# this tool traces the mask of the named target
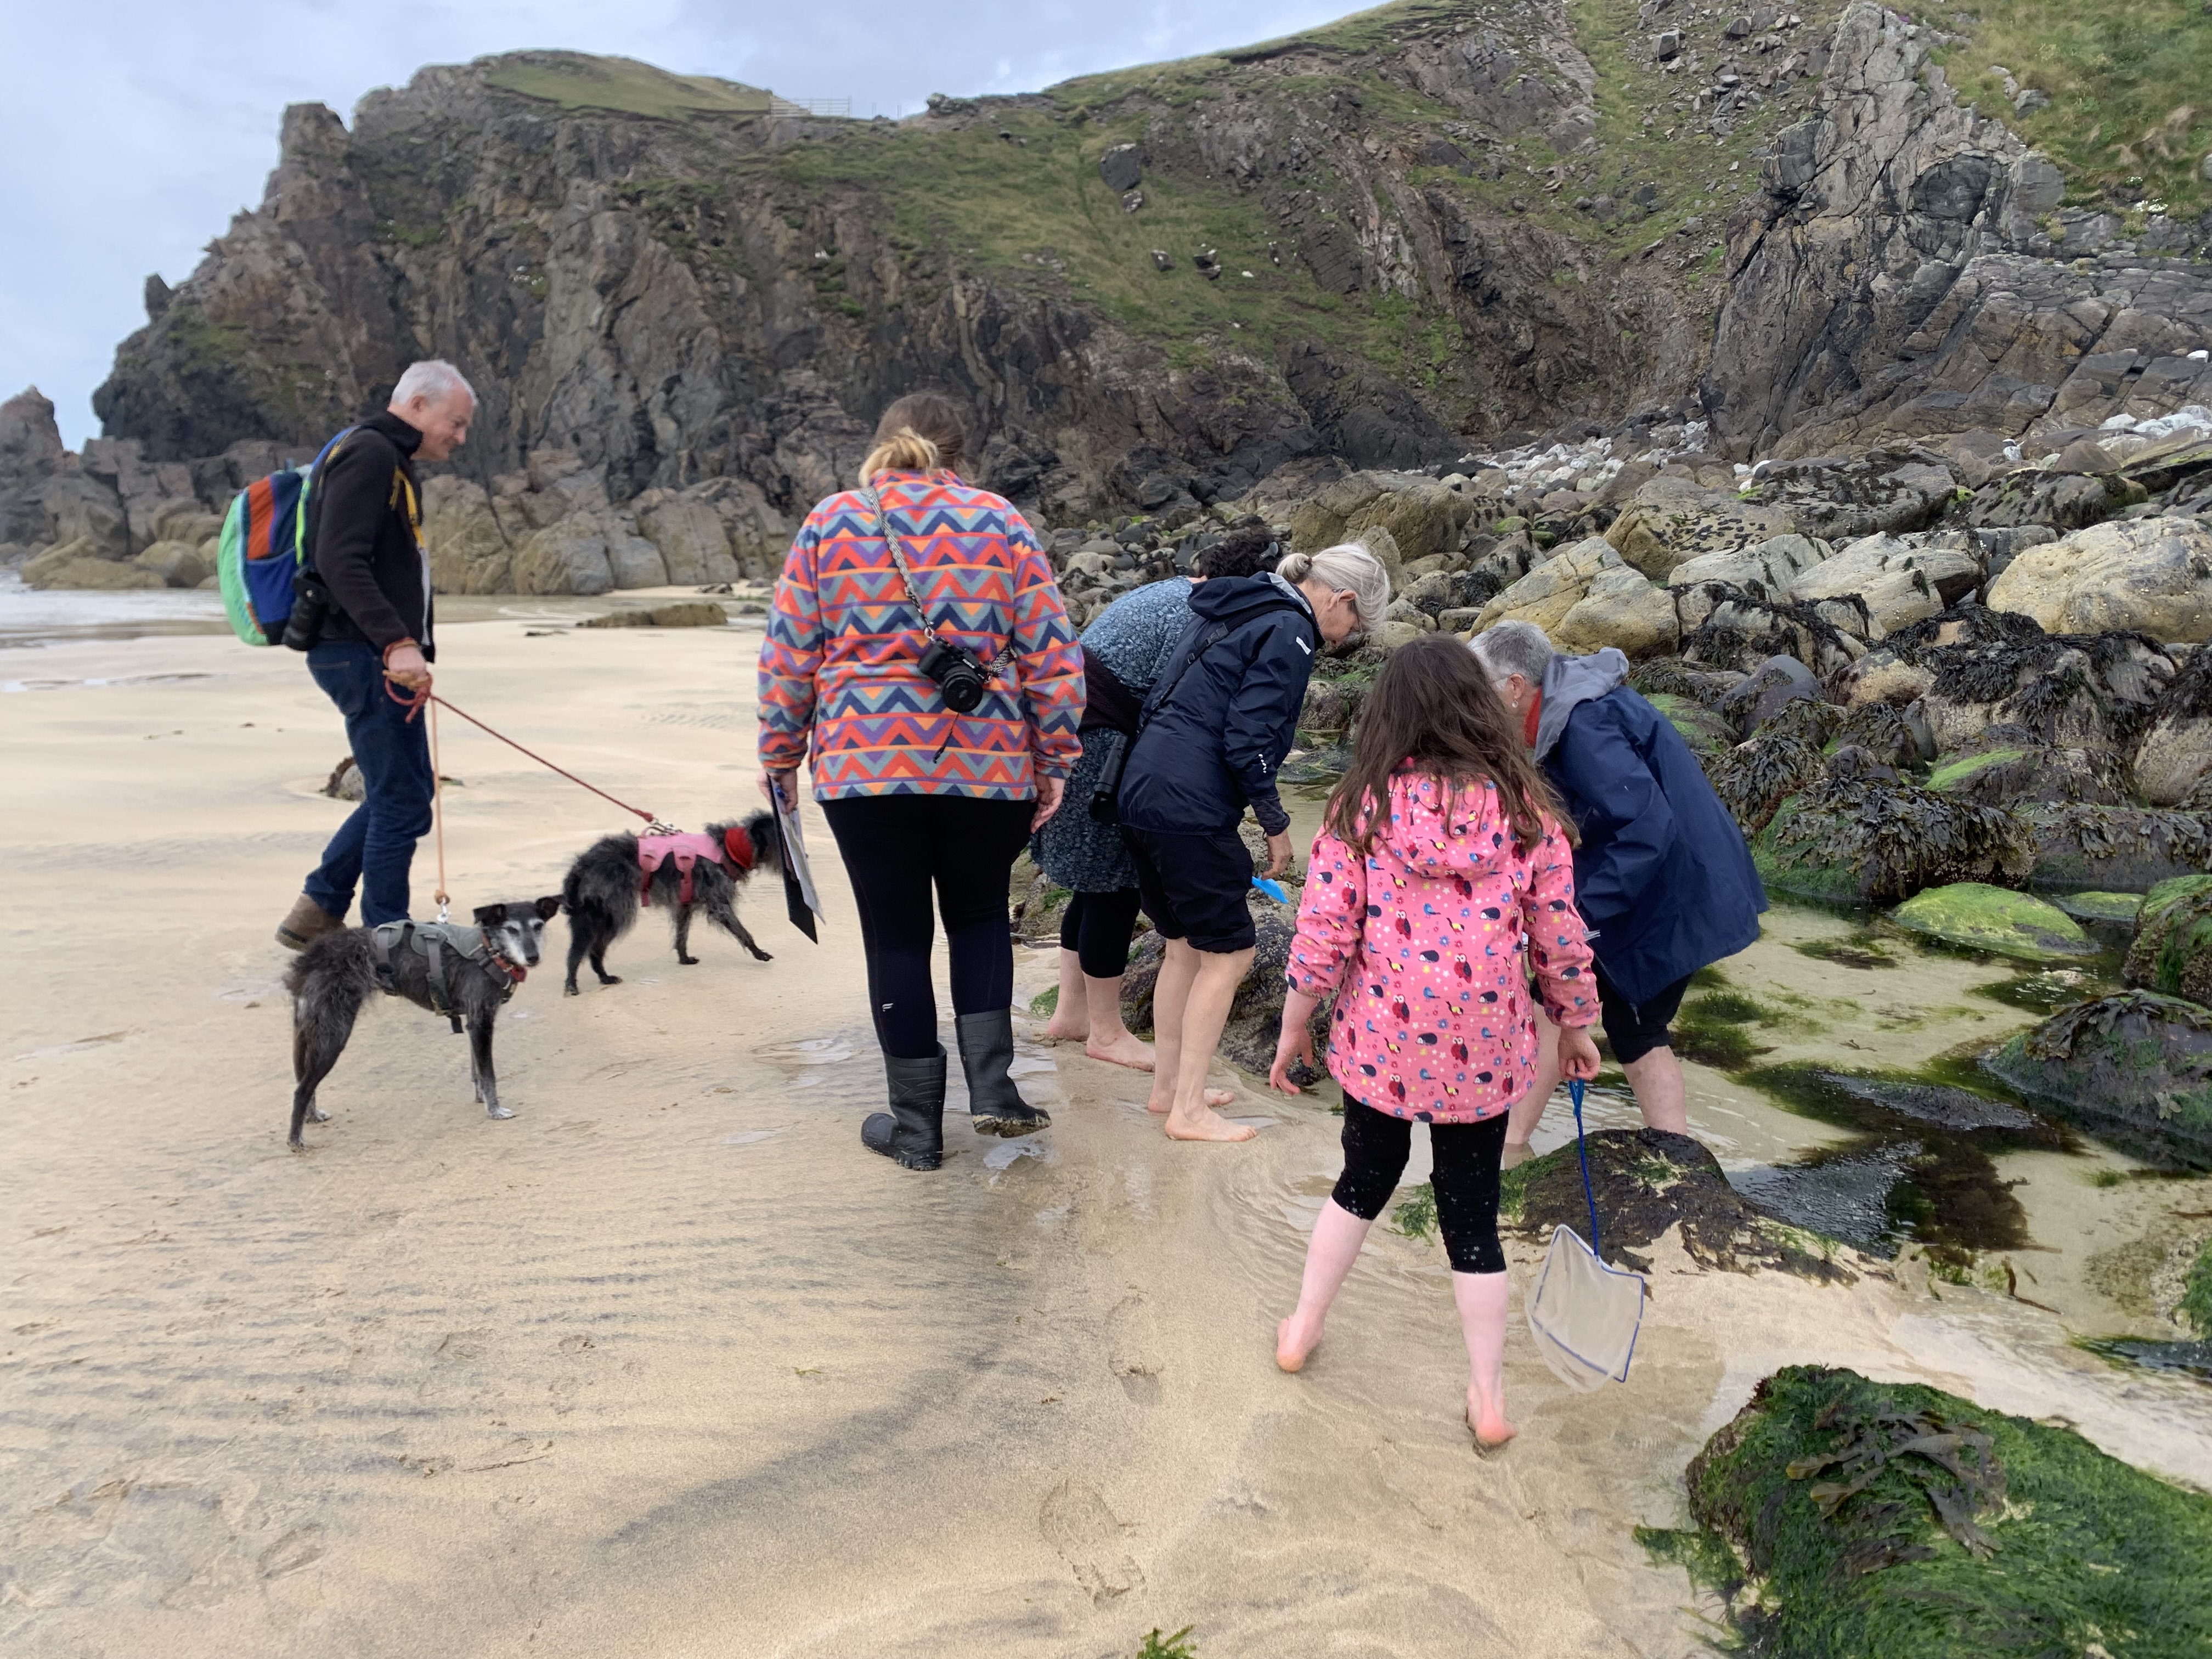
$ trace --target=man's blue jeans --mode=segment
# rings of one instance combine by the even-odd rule
[[[329,641],[317,645],[307,653],[310,673],[343,714],[354,759],[365,787],[365,798],[327,845],[320,865],[306,881],[303,891],[329,915],[343,919],[359,886],[363,926],[409,918],[410,872],[416,842],[431,829],[434,781],[424,717],[408,722],[406,708],[389,696],[380,653],[362,641]]]

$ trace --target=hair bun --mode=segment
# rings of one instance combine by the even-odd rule
[[[1314,562],[1311,555],[1294,551],[1285,556],[1277,567],[1277,574],[1294,585],[1305,580],[1311,574]]]

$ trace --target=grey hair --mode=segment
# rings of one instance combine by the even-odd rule
[[[423,360],[412,362],[400,376],[389,400],[393,406],[403,405],[419,396],[434,404],[457,392],[467,397],[472,404],[476,399],[472,387],[452,364],[441,360]]]
[[[1485,670],[1496,681],[1518,674],[1534,686],[1542,686],[1547,672],[1556,653],[1549,638],[1539,626],[1525,621],[1511,620],[1498,622],[1469,641],[1469,647]]]
[[[1276,574],[1294,586],[1311,579],[1335,590],[1352,593],[1362,632],[1371,632],[1382,620],[1392,599],[1388,569],[1364,546],[1350,543],[1334,545],[1312,555],[1293,552],[1285,556],[1276,567]]]

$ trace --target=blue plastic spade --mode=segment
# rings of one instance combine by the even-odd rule
[[[1277,882],[1268,878],[1256,875],[1252,879],[1253,886],[1279,904],[1288,904],[1286,890]]]

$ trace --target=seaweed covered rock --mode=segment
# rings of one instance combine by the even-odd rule
[[[1257,935],[1254,958],[1233,1000],[1218,1050],[1224,1060],[1263,1079],[1273,1065],[1285,995],[1285,976],[1300,890],[1287,886],[1291,903],[1280,906],[1255,892],[1249,899]],[[1148,1035],[1152,1029],[1154,990],[1164,955],[1164,944],[1156,932],[1147,930],[1138,937],[1123,983],[1121,1001],[1125,1022],[1133,1031]],[[1331,1004],[1325,1000],[1309,1023],[1317,1056],[1325,1054]],[[1294,1067],[1293,1079],[1305,1085],[1319,1081],[1321,1074],[1300,1075]]]
[[[2212,868],[2212,814],[2193,810],[2167,811],[2081,805],[2019,807],[2013,815],[2021,823],[2034,850],[2028,884],[2040,890],[2147,890],[2161,882]]]
[[[2124,975],[2129,983],[2168,995],[2184,997],[2203,1005],[2212,1005],[2212,875],[2197,875],[2160,884],[2145,896],[2140,912],[2137,933],[2125,960]]]
[[[1920,701],[1940,751],[1947,756],[1975,747],[1992,727],[2014,727],[2038,744],[2132,753],[2176,670],[2172,659],[2154,639],[2124,630],[2091,635],[2051,635],[2027,617],[1963,603],[1892,634],[1838,678],[1849,702],[1864,701],[1867,688],[1889,702]]]
[[[1746,737],[1765,728],[1793,701],[1826,702],[1827,697],[1820,680],[1797,657],[1785,653],[1770,656],[1747,668],[1737,684],[1720,696],[1715,705],[1717,712],[1733,724],[1740,735]]]
[[[2021,729],[1999,727],[1985,732],[1969,751],[1944,758],[1927,776],[1928,787],[1988,805],[2086,804],[2118,806],[2130,804],[2124,759],[2107,750],[2053,747],[2038,743]]]
[[[1646,693],[1646,699],[1668,720],[1702,764],[1707,765],[1735,746],[1735,733],[1727,722],[1711,709],[1688,697],[1665,690]]]
[[[1923,890],[1893,911],[1892,919],[1906,929],[1954,944],[2033,961],[2043,961],[2094,953],[2096,945],[2074,921],[2051,904],[2027,894],[1978,883],[1960,883]]]
[[[1713,756],[1705,769],[1717,794],[1747,837],[1756,836],[1771,820],[1784,799],[1812,786],[1825,775],[1826,763],[1820,744],[1789,732],[1759,735]]]
[[[1755,863],[1769,890],[1820,900],[1862,905],[1893,905],[1927,888],[1962,881],[2001,884],[2025,878],[2033,864],[2033,847],[2015,815],[1899,781],[1868,776],[1829,776],[1785,800],[1751,844]]]
[[[1980,562],[1960,549],[1911,546],[1891,536],[1879,534],[1863,538],[1799,574],[1787,589],[1790,599],[1811,603],[1830,623],[1871,641],[1936,614],[1976,588],[1981,580]]]
[[[1814,603],[1775,595],[1758,586],[1711,581],[1676,591],[1678,614],[1704,612],[1703,619],[1685,633],[1680,652],[1689,662],[1750,672],[1761,662],[1777,655],[1790,656],[1825,677],[1844,670],[1866,653],[1863,639],[1871,628],[1862,601],[1848,599]],[[1850,613],[1850,627],[1838,627],[1829,613],[1840,607]]]
[[[2154,707],[2150,725],[2136,753],[2134,769],[2137,787],[2145,801],[2154,806],[2176,807],[2190,801],[2212,780],[2212,647],[2198,647],[2168,683]]]
[[[1821,1253],[1815,1241],[1761,1212],[1734,1189],[1711,1151],[1691,1136],[1645,1128],[1592,1131],[1586,1139],[1591,1190],[1596,1203],[1601,1253],[1609,1261],[1642,1270],[1650,1264],[1634,1253],[1678,1225],[1685,1252],[1701,1267],[1740,1271],[1773,1268],[1822,1282],[1851,1283],[1854,1274]],[[1501,1218],[1531,1238],[1545,1240],[1561,1224],[1587,1234],[1589,1217],[1576,1146],[1571,1144],[1506,1172],[1501,1190]]]
[[[1984,1056],[1983,1067],[2039,1109],[2148,1161],[2168,1167],[2212,1170],[2212,1012],[2193,1002],[2137,990],[2075,1005]]]
[[[1727,1599],[1730,1620],[1751,1651],[1780,1659],[1995,1659],[2006,1655],[2186,1655],[2212,1644],[2212,1601],[2203,1594],[2203,1562],[2212,1559],[2212,1498],[2178,1488],[2106,1455],[2072,1430],[1999,1413],[1926,1386],[1877,1383],[1848,1370],[1794,1365],[1765,1379],[1737,1417],[1714,1434],[1685,1473],[1697,1533],[1638,1532],[1648,1548],[1679,1561]]]

